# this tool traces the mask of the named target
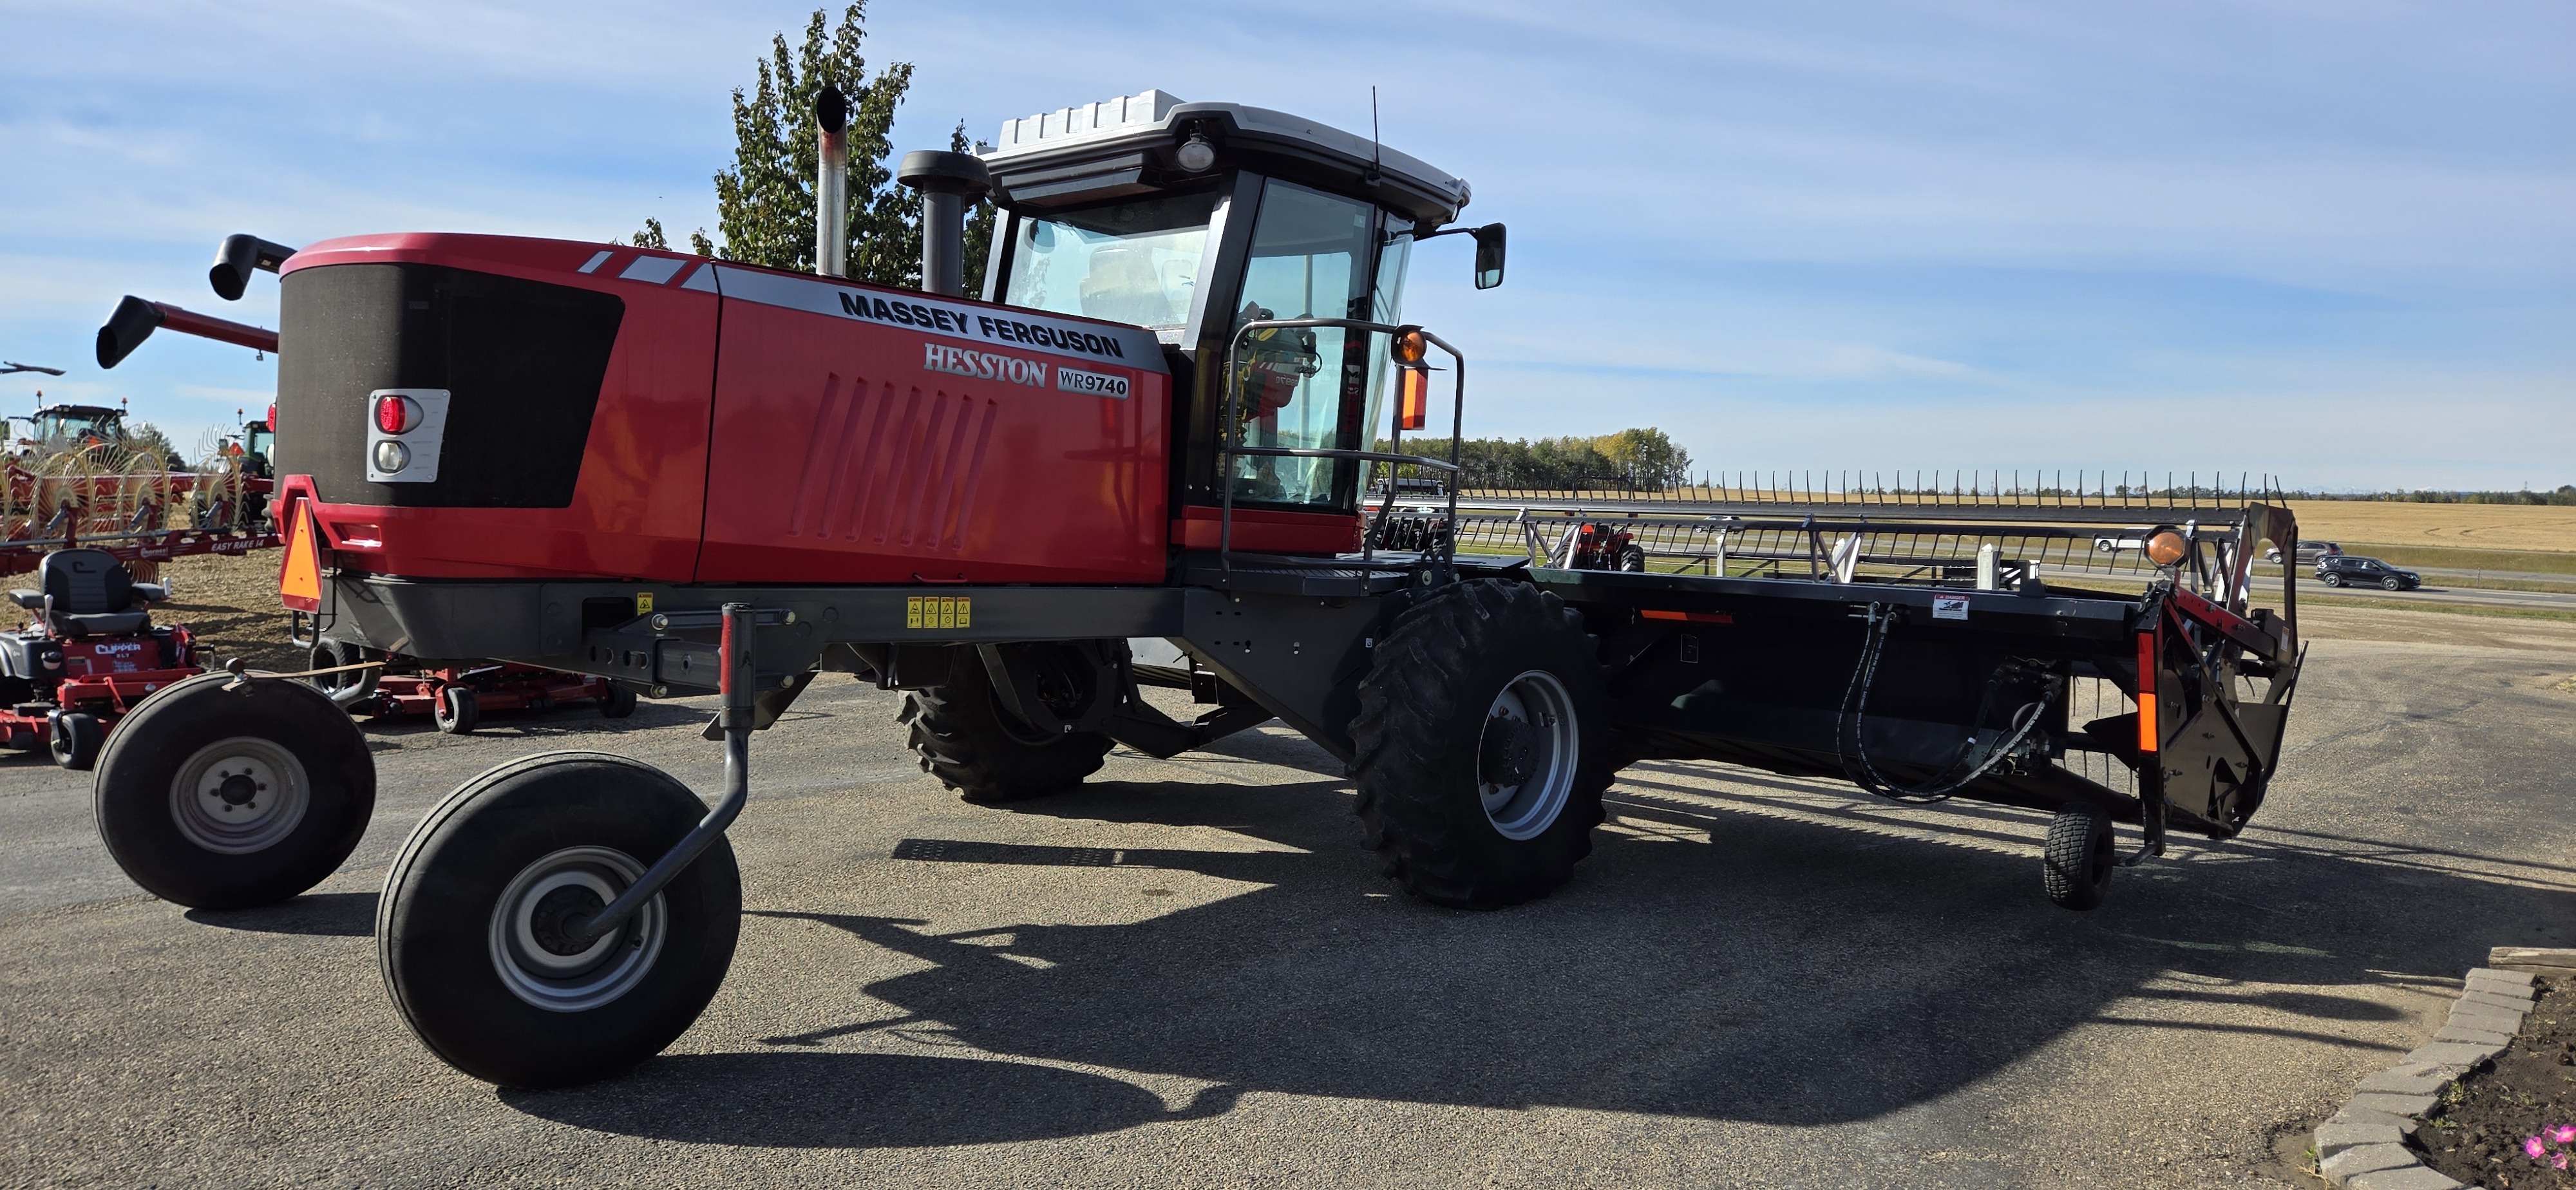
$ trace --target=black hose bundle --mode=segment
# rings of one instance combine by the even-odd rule
[[[1847,778],[1866,791],[1892,800],[1930,804],[1943,800],[1993,770],[2017,750],[2043,718],[2050,699],[2045,695],[2013,713],[2010,733],[1978,755],[1972,739],[1959,758],[1939,772],[1925,786],[1903,787],[1881,773],[1869,757],[1862,731],[1868,699],[1887,639],[1901,616],[1900,609],[1871,604],[1869,611],[1869,626],[1860,657],[1838,713],[1835,742],[1837,758]],[[1985,701],[1990,703],[2007,673],[2019,664],[1999,667],[1988,685]],[[1973,759],[1966,773],[1945,781],[1945,775]],[[1981,704],[1979,720],[1987,708]]]

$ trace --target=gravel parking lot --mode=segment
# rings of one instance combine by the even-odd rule
[[[712,790],[719,760],[693,704],[649,705],[622,723],[572,709],[457,740],[416,727],[373,727],[384,791],[374,827],[346,868],[310,895],[261,911],[194,913],[137,894],[96,843],[85,779],[26,756],[0,770],[0,1172],[11,1185],[453,1184],[2135,1186],[2277,1185],[2291,1177],[2309,1125],[2367,1073],[2430,1035],[2459,974],[2495,944],[2576,945],[2568,797],[2576,764],[2576,651],[2326,640],[2311,657],[2282,783],[2247,836],[2125,870],[2099,913],[2054,910],[2040,893],[2037,817],[1973,806],[1898,808],[1832,786],[1700,765],[1645,764],[1622,775],[1599,847],[1572,886],[1540,904],[1489,914],[1443,911],[1398,896],[1362,850],[1336,763],[1277,726],[1168,763],[1121,753],[1083,790],[1005,810],[962,805],[914,768],[891,721],[895,696],[832,678],[755,745],[755,800],[735,830],[748,911],[732,976],[699,1026],[627,1078],[566,1092],[501,1092],[448,1071],[402,1031],[381,990],[370,933],[377,888],[400,838],[443,792],[500,760],[566,746],[632,753]]]

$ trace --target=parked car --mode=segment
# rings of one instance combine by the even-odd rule
[[[2304,565],[2314,563],[2326,557],[2341,555],[2343,550],[2335,542],[2302,540],[2296,544],[2296,563]],[[2267,547],[2266,557],[2269,562],[2278,563],[2282,560],[2280,551],[2277,546]]]
[[[2420,586],[2421,576],[2417,572],[2395,568],[2375,558],[2336,554],[2319,558],[2315,575],[2328,587],[2338,587],[2348,585],[2377,585],[2391,591],[2413,589]]]

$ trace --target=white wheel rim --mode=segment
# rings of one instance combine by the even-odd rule
[[[1552,673],[1533,669],[1515,677],[1498,693],[1485,719],[1478,750],[1477,775],[1479,797],[1488,820],[1500,834],[1515,841],[1528,840],[1546,831],[1560,816],[1570,796],[1579,760],[1578,723],[1568,691]]]
[[[254,737],[232,737],[204,746],[178,767],[170,789],[170,808],[175,828],[194,845],[219,854],[250,854],[269,848],[293,833],[310,807],[310,783],[304,767],[290,750],[271,740]]]
[[[577,847],[556,851],[524,867],[503,890],[493,909],[489,925],[490,958],[503,984],[522,1001],[549,1012],[581,1012],[611,1003],[636,987],[649,973],[668,934],[664,896],[656,894],[623,925],[577,949],[569,949],[557,927],[565,921],[599,911],[643,874],[645,866],[622,852],[602,847]]]

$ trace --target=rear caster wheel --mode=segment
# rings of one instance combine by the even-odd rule
[[[376,923],[381,970],[399,1014],[439,1058],[475,1078],[513,1087],[563,1086],[608,1077],[654,1056],[687,1030],[721,986],[737,944],[740,907],[739,873],[728,841],[720,838],[621,928],[595,940],[572,936],[565,927],[605,907],[705,816],[708,807],[672,777],[639,762],[606,754],[571,752],[528,757],[489,769],[449,795],[409,837],[389,872]]]
[[[607,718],[623,718],[631,716],[638,704],[638,697],[633,690],[617,682],[610,682],[599,702],[600,713]]]
[[[1360,713],[1353,724],[1357,810],[1387,873],[1415,895],[1446,905],[1487,909],[1545,895],[1571,878],[1573,865],[1588,854],[1615,762],[1606,727],[1606,681],[1580,617],[1553,595],[1519,582],[1482,580],[1455,584],[1408,608],[1375,651],[1375,665],[1360,688]]]
[[[104,725],[94,716],[78,712],[64,712],[52,717],[50,751],[56,763],[67,771],[90,771],[94,766],[106,735]]]
[[[473,688],[462,685],[449,685],[441,688],[433,709],[433,719],[437,730],[443,733],[460,735],[473,733],[479,721],[479,704]]]
[[[365,830],[375,801],[375,768],[365,740],[352,720],[312,685],[268,678],[233,689],[230,674],[212,673],[187,679],[151,696],[123,720],[99,756],[93,795],[94,812],[107,849],[130,878],[156,896],[195,908],[226,909],[268,904],[299,894],[328,876],[351,853]]]
[[[2103,903],[2117,860],[2111,821],[2101,808],[2088,804],[2069,803],[2061,808],[2052,820],[2044,852],[2044,882],[2050,900],[2060,907],[2078,911],[2095,909]]]

